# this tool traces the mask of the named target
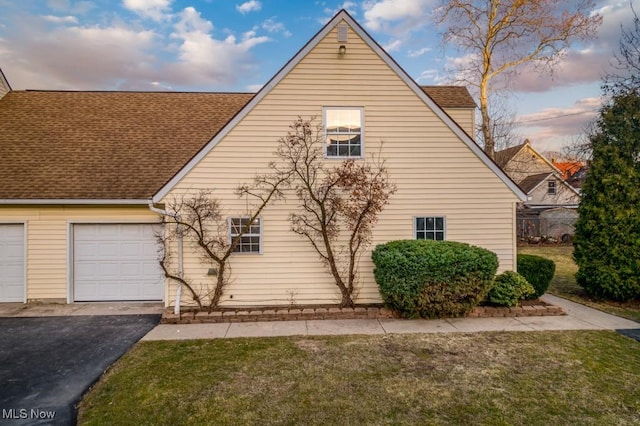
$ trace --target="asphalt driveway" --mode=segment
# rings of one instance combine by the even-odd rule
[[[75,406],[89,387],[98,380],[104,371],[159,322],[161,315],[121,315],[117,316],[89,316],[22,318],[0,318],[0,424],[16,425],[49,424],[62,425],[75,424],[76,414]]]

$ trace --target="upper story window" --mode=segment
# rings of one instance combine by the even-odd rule
[[[445,218],[440,216],[436,216],[432,217],[415,217],[414,221],[415,235],[415,239],[427,239],[441,241],[445,240]]]
[[[240,240],[234,249],[233,253],[261,253],[262,232],[261,222],[261,218],[256,218],[246,231],[240,238]],[[231,217],[229,220],[229,238],[230,240],[240,235],[250,219],[245,217]]]
[[[325,156],[329,158],[363,158],[363,130],[364,112],[363,108],[353,107],[325,107],[323,110],[323,118],[325,138]]]
[[[548,187],[547,191],[548,195],[555,195],[556,193],[556,182],[554,181],[548,181]]]

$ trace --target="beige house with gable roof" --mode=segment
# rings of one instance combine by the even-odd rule
[[[528,196],[528,200],[520,204],[517,213],[517,234],[519,238],[532,242],[550,238],[561,241],[569,242],[575,232],[574,225],[578,217],[577,208],[580,201],[580,192],[565,180],[561,171],[550,161],[540,153],[527,140],[522,144],[496,152],[496,162],[519,186]]]
[[[13,281],[0,284],[0,301],[55,300],[69,302],[103,300],[162,300],[167,306],[175,303],[176,285],[163,279],[157,264],[157,246],[152,232],[160,217],[149,209],[149,203],[161,208],[168,199],[212,188],[231,218],[243,218],[247,205],[233,193],[238,184],[250,182],[256,173],[265,172],[279,140],[297,117],[316,117],[329,133],[350,121],[349,138],[330,137],[325,147],[325,162],[340,162],[346,157],[368,162],[368,154],[381,151],[397,191],[375,225],[372,248],[380,242],[426,236],[466,242],[492,250],[498,255],[501,271],[515,268],[516,242],[515,234],[516,204],[527,196],[472,140],[475,105],[464,87],[419,87],[345,10],[338,12],[257,94],[89,92],[11,92],[0,101],[0,153],[0,267],[11,271]],[[290,231],[288,218],[295,201],[280,201],[265,208],[255,235],[260,243],[231,258],[232,275],[221,306],[254,306],[333,303],[339,302],[339,292],[309,243]],[[370,255],[361,258],[358,303],[380,302]],[[204,285],[211,279],[197,252],[184,248],[184,274]],[[429,221],[435,229],[419,229]],[[27,122],[34,123],[28,131],[23,129]]]

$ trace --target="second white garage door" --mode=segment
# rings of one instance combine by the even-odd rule
[[[75,224],[73,228],[73,257],[74,301],[159,301],[163,299],[164,292],[162,271],[158,263],[157,243],[154,234],[155,226],[150,224]]]

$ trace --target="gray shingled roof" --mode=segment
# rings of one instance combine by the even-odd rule
[[[542,173],[528,176],[519,183],[518,184],[521,189],[526,193],[528,193],[535,188],[546,179],[554,174],[551,172],[545,172],[547,173]]]
[[[495,162],[503,169],[513,157],[514,158],[518,153],[527,143],[527,142],[521,144],[495,152]]]

